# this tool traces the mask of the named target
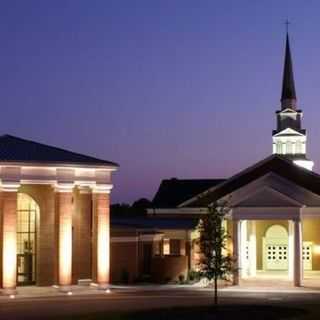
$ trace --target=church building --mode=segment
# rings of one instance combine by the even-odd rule
[[[85,283],[104,288],[112,283],[142,281],[165,282],[185,278],[198,268],[199,251],[196,242],[198,236],[196,229],[200,215],[206,212],[209,204],[221,199],[230,199],[230,211],[224,224],[232,240],[228,248],[236,259],[238,267],[232,278],[234,285],[253,279],[282,279],[300,287],[306,279],[316,278],[320,273],[320,176],[312,171],[313,163],[307,156],[307,136],[302,124],[302,111],[298,108],[289,38],[287,34],[280,110],[276,112],[276,128],[272,134],[272,155],[256,163],[227,179],[170,179],[162,181],[149,209],[146,217],[130,218],[110,217],[110,195],[112,188],[112,174],[119,166],[115,163],[8,135],[0,136],[0,284],[3,292],[14,292],[19,285],[57,286],[61,291],[69,291],[72,284]]]
[[[109,198],[112,187],[111,175],[118,168],[117,164],[31,141],[8,135],[0,136],[0,285],[4,293],[10,294],[15,292],[17,286],[28,285],[50,286],[54,285],[63,291],[69,291],[71,285],[85,280],[103,288],[110,283],[110,231]]]
[[[133,279],[148,275],[155,281],[167,281],[185,277],[191,270],[196,269],[199,252],[195,242],[198,235],[195,230],[200,215],[205,212],[210,204],[220,199],[230,199],[230,211],[225,223],[232,240],[229,249],[236,259],[238,270],[233,276],[233,284],[240,284],[245,280],[256,279],[277,279],[286,281],[295,286],[301,286],[306,279],[316,278],[320,273],[320,176],[313,171],[313,162],[307,157],[307,136],[302,124],[302,111],[298,106],[293,71],[293,67],[288,34],[286,40],[280,111],[276,111],[276,128],[272,134],[272,155],[256,163],[227,179],[215,179],[187,180],[174,178],[162,181],[145,219],[112,219],[112,227],[115,237],[111,238],[111,248],[122,248],[122,258],[113,253],[119,269],[127,270]],[[136,254],[127,256],[128,247]],[[114,271],[114,281],[121,276]],[[131,260],[131,264],[127,263],[126,257]]]

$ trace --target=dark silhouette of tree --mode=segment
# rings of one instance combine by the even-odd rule
[[[200,235],[198,242],[200,249],[200,259],[198,265],[200,271],[200,275],[208,279],[214,281],[214,303],[218,304],[218,279],[226,279],[234,270],[234,259],[227,251],[227,242],[230,237],[223,226],[224,219],[229,210],[228,203],[220,201],[219,203],[215,202],[208,207],[208,212],[202,215],[197,228]]]
[[[133,203],[131,206],[129,204],[123,203],[119,204],[119,203],[111,205],[110,209],[112,217],[117,218],[125,218],[138,217],[142,217],[146,216],[147,212],[147,208],[151,208],[151,203],[148,199],[142,198]]]

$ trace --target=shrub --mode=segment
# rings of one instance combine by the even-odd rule
[[[182,274],[181,273],[178,277],[179,283],[182,284],[185,282],[185,276]]]
[[[188,281],[192,282],[197,281],[199,281],[201,277],[200,278],[200,273],[194,270],[189,270],[188,275]]]

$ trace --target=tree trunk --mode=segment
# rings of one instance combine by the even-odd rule
[[[214,279],[214,304],[217,305],[218,303],[218,289],[217,282],[218,280],[216,276]]]

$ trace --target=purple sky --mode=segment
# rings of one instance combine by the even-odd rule
[[[119,201],[130,202],[141,197],[152,198],[162,178],[204,178],[227,177],[272,153],[271,132],[275,127],[275,110],[279,107],[285,34],[284,20],[288,18],[292,21],[290,32],[298,101],[305,114],[303,125],[309,132],[308,156],[315,161],[315,172],[320,170],[319,138],[320,134],[320,56],[319,1],[276,1],[150,0],[23,1],[3,0],[0,4],[0,72],[1,104],[0,133],[7,133],[66,148],[79,152],[118,162],[121,167],[114,179],[113,202]]]

